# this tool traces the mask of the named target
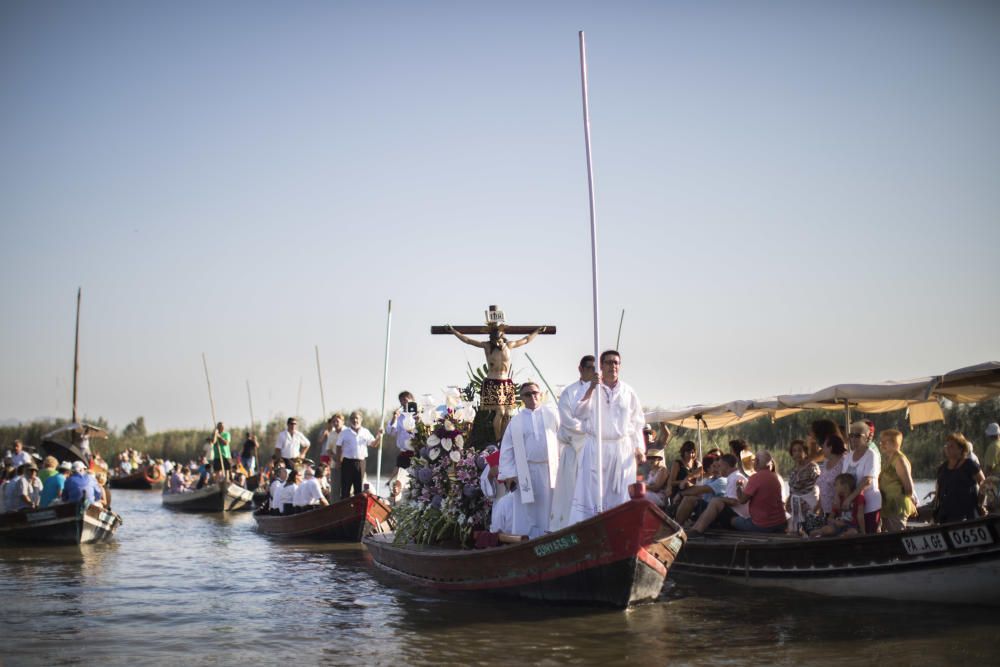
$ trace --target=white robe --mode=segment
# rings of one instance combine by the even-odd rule
[[[513,509],[514,494],[506,494],[494,503],[492,509],[490,531],[495,533],[502,532],[509,534],[514,534]]]
[[[600,492],[605,511],[629,501],[628,486],[636,481],[637,466],[635,453],[644,451],[642,432],[645,422],[641,404],[633,389],[620,380],[612,389],[602,384],[595,389],[589,400],[583,400],[584,392],[577,403],[574,413],[582,421],[586,437],[579,464],[579,470],[570,516],[570,524],[591,518],[598,513],[598,464],[603,472],[603,487]],[[601,412],[602,460],[598,463],[594,408],[594,401],[598,402]]]
[[[570,515],[578,475],[579,459],[585,440],[585,435],[582,422],[573,415],[576,405],[588,386],[588,382],[578,381],[564,389],[559,399],[560,426],[559,431],[560,455],[555,488],[552,497],[549,530],[556,531],[570,525]]]
[[[517,478],[519,488],[512,493],[513,534],[527,535],[531,538],[539,537],[549,530],[552,489],[555,485],[558,444],[558,416],[552,408],[544,406],[533,411],[524,409],[514,416],[505,431],[500,448],[499,479]],[[523,445],[523,461],[521,457],[519,442]]]

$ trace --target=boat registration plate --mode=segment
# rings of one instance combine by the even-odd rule
[[[570,534],[556,539],[550,542],[538,545],[533,548],[537,557],[544,557],[556,552],[570,548],[579,544],[579,538],[574,534]]]
[[[902,537],[903,544],[908,554],[912,555],[944,551],[948,548],[942,533],[931,533],[923,535],[910,537],[906,536]]]
[[[994,540],[985,526],[955,529],[949,531],[949,537],[956,548],[963,548],[986,544],[992,544]]]

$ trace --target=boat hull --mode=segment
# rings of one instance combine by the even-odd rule
[[[389,515],[391,510],[387,504],[376,496],[366,493],[338,501],[330,505],[291,515],[273,515],[254,512],[258,532],[276,538],[344,542],[359,542],[368,534],[385,532]]]
[[[369,536],[364,541],[376,565],[391,573],[440,590],[480,591],[541,601],[608,605],[621,608],[658,598],[669,569],[685,540],[684,532],[657,507],[645,500],[632,500],[588,520],[533,540],[485,550],[462,550],[420,545],[394,545],[392,534]]]
[[[251,492],[235,484],[222,482],[217,484],[207,485],[201,489],[183,493],[170,493],[164,492],[162,496],[162,503],[164,507],[177,511],[211,513],[250,509],[253,496]]]
[[[911,601],[1000,605],[1000,516],[990,516],[973,521],[924,527],[902,532],[843,538],[814,539],[711,532],[702,539],[690,541],[675,563],[675,573],[682,579],[689,575],[722,579],[749,586],[774,587],[838,597],[864,597]]]
[[[147,490],[162,489],[164,485],[164,481],[163,477],[151,480],[145,476],[144,472],[141,471],[131,474],[109,479],[109,485],[113,489]]]
[[[104,508],[91,505],[84,508],[81,503],[65,503],[38,509],[7,513],[0,515],[0,541],[5,542],[26,544],[63,545],[86,544],[109,541],[122,522],[120,516]]]

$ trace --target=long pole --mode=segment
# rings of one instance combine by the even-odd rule
[[[388,302],[385,342],[384,361],[384,368],[381,401],[380,428],[383,432],[384,439],[386,391],[388,376],[388,369],[390,342],[391,314],[391,298]],[[382,439],[380,439],[378,450],[376,478],[376,496],[380,495],[380,490],[382,459]]]
[[[545,385],[554,402],[558,400],[554,392],[549,384],[538,367],[530,356],[526,352],[525,355],[535,370],[538,374],[540,378]]]
[[[78,289],[76,314],[75,335],[74,362],[73,379],[72,404],[72,423],[78,423],[78,406],[77,399],[79,367],[79,334],[80,312],[82,287]]]
[[[298,387],[297,400],[295,416],[299,417],[301,413],[301,397],[302,393],[303,379],[300,375],[300,381]]]
[[[209,375],[205,353],[202,354],[203,364],[209,396],[212,418],[212,426],[214,427],[218,422],[216,418],[216,414]]]
[[[591,143],[585,35],[584,31],[579,31],[579,41],[583,113],[587,168],[590,218],[590,228],[592,255],[592,283],[594,330],[594,359],[600,359],[598,276],[596,206],[595,197]],[[597,454],[597,513],[603,512],[604,507],[603,492],[604,488],[602,432],[600,406],[600,396],[593,400],[595,413],[594,419]]]
[[[322,376],[320,368],[320,360],[318,348],[316,344],[315,349],[317,370],[319,382],[319,386],[323,419],[327,419],[327,414],[324,394]]]
[[[248,401],[249,407],[250,417],[251,421],[250,428],[251,433],[255,435],[255,421],[253,412],[252,399],[249,381],[247,379],[246,384]]]
[[[620,351],[620,341],[623,322],[625,313],[625,309],[622,309],[616,342],[615,349]]]

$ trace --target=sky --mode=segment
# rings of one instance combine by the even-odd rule
[[[0,8],[0,419],[70,417],[76,289],[82,287],[79,412],[121,428],[140,415],[151,430],[209,427],[212,418],[202,361],[206,357],[217,414],[231,424],[249,423],[248,384],[257,421],[295,413],[311,422],[336,409],[380,408],[387,305],[392,300],[387,403],[403,388],[420,395],[467,383],[466,363],[482,364],[482,352],[429,331],[434,324],[480,325],[487,305],[499,304],[510,323],[559,327],[514,353],[516,379],[534,378],[526,351],[553,387],[574,381],[578,359],[595,348],[589,211],[577,31],[586,32],[597,223],[600,348],[613,347],[621,320],[622,375],[649,409],[812,391],[836,383],[907,379],[1000,358],[1000,6],[991,2],[342,2],[10,2]]]

